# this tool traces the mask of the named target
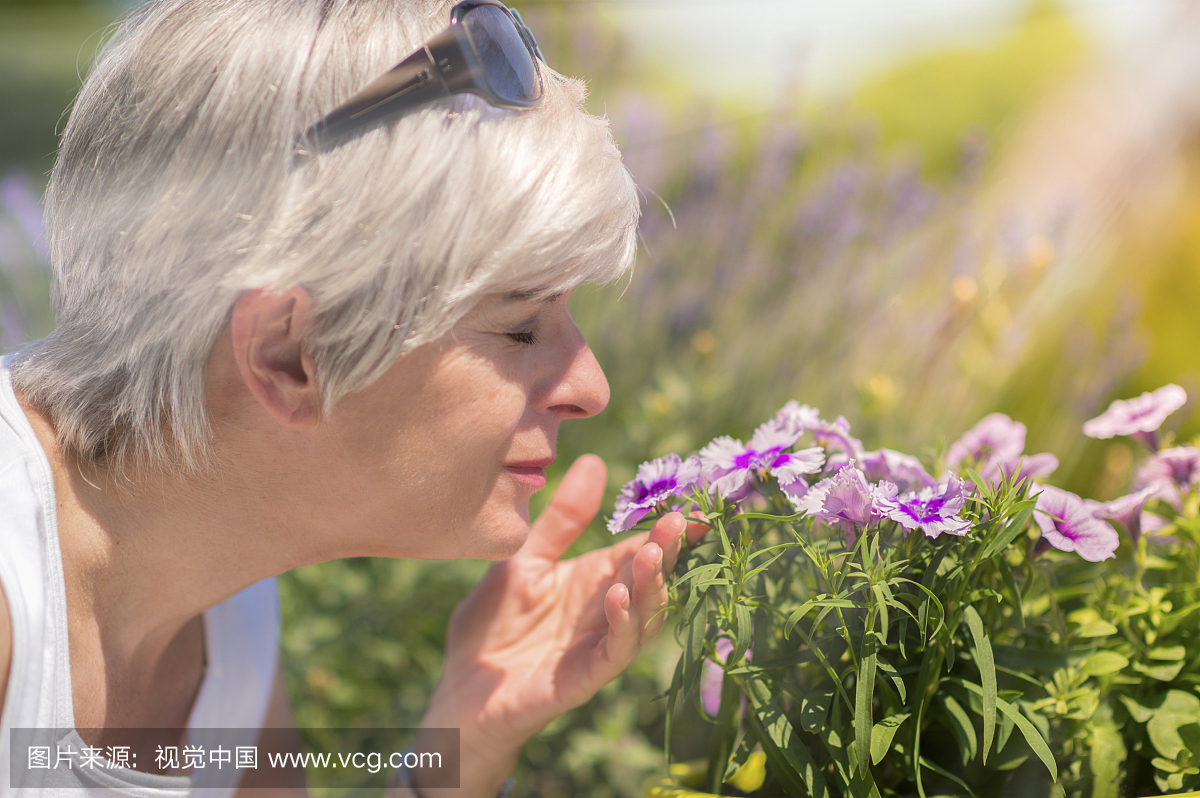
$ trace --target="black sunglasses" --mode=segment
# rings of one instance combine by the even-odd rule
[[[332,142],[415,106],[456,93],[469,92],[482,97],[494,106],[517,109],[535,106],[542,96],[542,80],[538,63],[542,58],[534,37],[517,13],[496,0],[465,0],[452,8],[450,26],[342,105],[308,129],[302,139],[317,145]]]

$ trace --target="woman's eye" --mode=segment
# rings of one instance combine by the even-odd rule
[[[536,330],[507,333],[507,336],[521,345],[528,346],[535,344],[537,340]]]

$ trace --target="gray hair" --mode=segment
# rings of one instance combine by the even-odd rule
[[[613,280],[633,259],[638,211],[637,194],[604,121],[583,112],[584,85],[543,68],[544,100],[531,111],[502,111],[469,94],[438,101],[311,157],[297,156],[297,135],[448,24],[450,5],[442,0],[157,0],[131,14],[102,52],[76,100],[47,194],[56,330],[18,353],[12,367],[14,386],[53,421],[61,448],[84,461],[111,466],[195,468],[207,462],[210,432],[204,392],[206,364],[239,296],[248,289],[305,287],[314,299],[316,322],[305,342],[315,363],[326,410],[341,396],[366,387],[408,349],[442,335],[485,294],[506,291],[558,293],[582,282]]]

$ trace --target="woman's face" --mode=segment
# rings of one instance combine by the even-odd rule
[[[529,528],[529,499],[545,482],[545,470],[555,459],[557,429],[562,420],[592,416],[605,408],[610,394],[606,379],[568,311],[566,294],[543,301],[515,295],[488,296],[444,337],[403,356],[385,375],[367,389],[337,402],[328,422],[341,467],[330,470],[347,476],[339,486],[337,526],[367,547],[354,553],[433,558],[474,557],[497,559],[512,555],[523,543]]]

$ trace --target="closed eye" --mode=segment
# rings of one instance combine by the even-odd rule
[[[535,330],[508,333],[506,335],[511,339],[524,346],[531,346],[537,342],[537,335]]]

